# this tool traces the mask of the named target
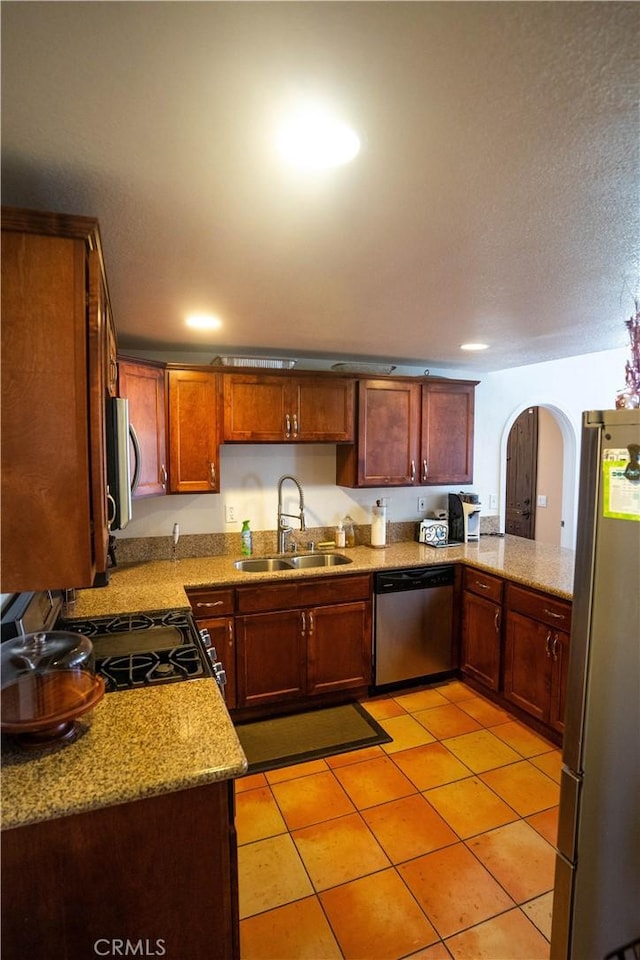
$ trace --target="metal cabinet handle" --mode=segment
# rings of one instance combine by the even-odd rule
[[[165,491],[167,487],[168,477],[166,468],[163,463],[160,468],[160,479],[161,485]]]
[[[309,629],[308,634],[310,637],[313,633],[314,629],[314,617],[312,612],[310,612],[309,615]]]
[[[546,637],[545,644],[545,650],[547,658],[551,658],[551,646],[552,634],[551,630],[549,630]]]
[[[209,482],[211,487],[214,488],[216,487],[216,467],[214,462],[210,460],[209,467]]]
[[[415,480],[415,460],[412,459],[410,463],[410,478],[412,482]]]
[[[305,635],[306,631],[306,616],[304,611],[302,611],[301,614],[301,631],[303,636]]]
[[[564,614],[560,614],[546,608],[544,608],[544,613],[553,619],[560,620],[564,621],[566,618]]]
[[[426,481],[428,477],[428,464],[426,459],[423,459],[423,463],[422,461],[423,467],[423,480]]]
[[[559,639],[557,633],[555,633],[552,648],[552,656],[554,661],[558,661],[558,655]]]
[[[299,430],[298,419],[296,414],[294,414],[292,418],[293,428],[293,435],[297,437]]]
[[[219,606],[223,604],[223,600],[219,600],[214,602],[206,602],[196,601],[196,607],[202,607],[207,608]]]
[[[233,646],[234,637],[233,620],[230,618],[227,625],[228,631],[228,642],[229,648]]]
[[[487,584],[477,580],[474,580],[474,585],[479,588],[485,590],[489,590],[491,589],[490,585]]]
[[[288,413],[285,416],[285,434],[286,438],[290,438],[291,434],[291,419]]]
[[[496,611],[494,619],[494,625],[496,634],[499,634],[500,630],[500,616],[501,612],[499,608]]]

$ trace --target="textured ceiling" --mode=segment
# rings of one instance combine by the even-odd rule
[[[626,345],[625,323],[640,292],[640,3],[238,2],[4,2],[2,6],[2,203],[96,216],[101,224],[120,349],[202,350],[203,361],[228,352],[334,358],[381,358],[438,369],[492,370]],[[268,139],[278,105],[293,91],[319,92],[338,105],[364,137],[363,151],[350,166],[312,177],[295,176],[276,164]],[[187,332],[183,315],[191,309],[216,311],[225,322],[215,335]],[[460,354],[460,342],[482,339],[492,346],[483,355]]]

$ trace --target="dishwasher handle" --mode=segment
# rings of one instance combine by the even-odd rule
[[[380,594],[419,589],[425,589],[453,585],[454,581],[454,565],[442,567],[410,568],[376,574],[375,581],[375,593]]]

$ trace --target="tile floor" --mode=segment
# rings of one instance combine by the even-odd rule
[[[242,960],[334,960],[394,960],[411,957],[423,960],[548,960],[561,758],[560,750],[458,681],[367,700],[363,705],[393,737],[392,743],[242,778],[236,784]]]

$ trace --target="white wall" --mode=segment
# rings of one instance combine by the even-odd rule
[[[535,515],[535,539],[539,542],[559,545],[561,541],[563,475],[563,438],[558,424],[552,412],[543,407],[538,407],[538,448],[536,493],[537,503]]]
[[[388,516],[391,521],[418,520],[417,497],[426,496],[427,512],[446,505],[447,488],[434,487],[352,490],[335,486],[335,446],[331,445],[222,445],[221,450],[221,495],[175,495],[134,502],[133,519],[119,537],[171,536],[174,521],[180,523],[181,534],[237,532],[243,519],[249,519],[254,530],[276,529],[277,479],[287,472],[295,475],[303,485],[308,526],[331,526],[348,512],[356,522],[369,523],[369,509],[378,496],[388,496]],[[524,406],[544,406],[556,414],[565,443],[565,488],[563,544],[571,547],[574,541],[578,451],[582,410],[614,408],[616,391],[624,384],[624,367],[628,351],[621,349],[522,367],[481,376],[458,372],[447,375],[480,380],[476,394],[474,485],[466,488],[479,492],[484,514],[498,514],[504,495],[504,454],[509,428]],[[237,522],[225,523],[225,505],[235,507]],[[294,489],[291,484],[291,506]]]

